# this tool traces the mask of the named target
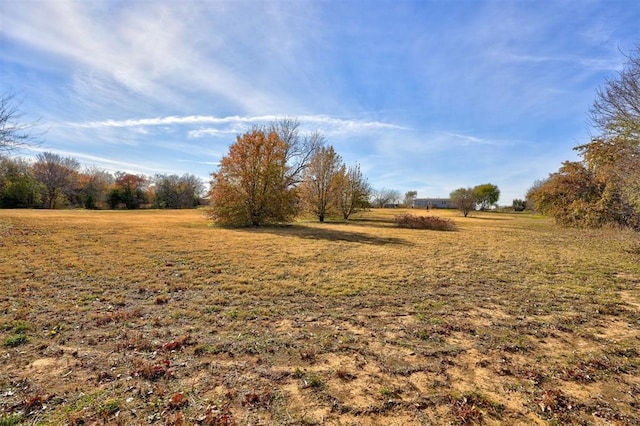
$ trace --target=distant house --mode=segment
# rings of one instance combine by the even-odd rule
[[[451,204],[451,200],[447,198],[416,198],[414,201],[414,208],[439,208],[444,209],[453,208],[455,207]]]

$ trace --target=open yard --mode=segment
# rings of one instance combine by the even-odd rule
[[[465,424],[640,424],[640,235],[628,231],[562,229],[546,218],[483,212],[464,219],[452,211],[422,212],[454,218],[459,230],[443,232],[395,228],[391,220],[400,210],[375,210],[361,214],[348,224],[299,223],[285,227],[231,230],[212,227],[199,211],[64,211],[0,210],[0,424],[99,424],[238,425],[307,424],[374,425]]]

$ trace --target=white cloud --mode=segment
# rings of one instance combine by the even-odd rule
[[[46,148],[34,147],[30,147],[28,151],[37,152],[53,152],[63,156],[72,157],[81,160],[85,164],[91,164],[103,166],[110,171],[126,170],[133,173],[147,174],[150,173],[168,173],[172,172],[168,169],[160,168],[155,165],[149,165],[142,163],[137,163],[98,156],[80,152]]]
[[[109,96],[115,99],[127,93],[129,98],[140,96],[169,105],[173,105],[193,99],[189,93],[214,97],[216,103],[223,103],[234,109],[249,113],[264,112],[287,100],[287,95],[277,88],[259,84],[255,76],[274,77],[279,70],[261,69],[249,60],[260,61],[277,50],[280,57],[293,56],[289,50],[299,46],[288,47],[279,41],[290,39],[290,23],[274,19],[262,23],[259,14],[244,10],[250,6],[211,2],[130,2],[117,6],[109,2],[82,2],[58,0],[49,2],[15,2],[2,6],[2,34],[43,55],[42,63],[56,62],[60,67],[70,67],[76,76],[89,75],[96,85],[104,89],[111,89]]]
[[[192,116],[173,116],[139,119],[93,121],[87,122],[70,122],[64,123],[64,127],[97,129],[101,128],[136,128],[139,133],[144,126],[188,125],[203,124],[230,126],[221,128],[203,128],[189,131],[189,136],[195,138],[211,135],[237,133],[245,126],[256,124],[263,124],[273,122],[283,118],[282,116],[272,115],[246,116],[229,116],[225,117],[194,115]],[[377,121],[343,119],[324,115],[304,115],[295,118],[303,126],[308,127],[315,126],[328,133],[352,133],[383,130],[406,130],[407,128],[396,124]]]

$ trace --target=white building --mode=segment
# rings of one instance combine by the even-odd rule
[[[447,198],[415,198],[413,208],[437,208],[444,209],[453,208],[455,207],[451,204],[451,200]]]

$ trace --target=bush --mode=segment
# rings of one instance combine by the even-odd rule
[[[521,199],[514,199],[512,205],[513,210],[517,212],[520,212],[525,210],[526,208],[526,201]]]
[[[457,229],[453,220],[434,216],[416,216],[408,214],[399,215],[394,218],[395,223],[400,227],[404,228],[417,229],[439,230],[444,231],[452,231]]]

